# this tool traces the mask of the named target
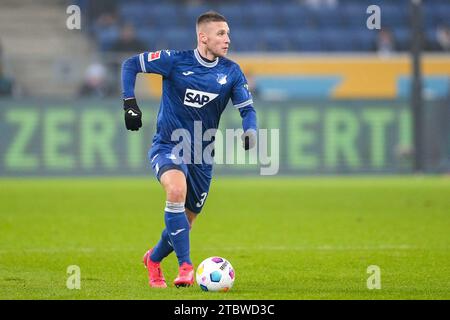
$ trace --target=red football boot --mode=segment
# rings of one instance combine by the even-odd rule
[[[179,273],[178,277],[174,280],[174,284],[177,288],[180,287],[188,287],[194,284],[194,269],[192,265],[185,262],[179,267]]]
[[[158,262],[153,262],[150,258],[151,252],[152,254],[153,249],[150,249],[150,250],[146,252],[143,258],[143,262],[148,271],[149,280],[149,284],[151,287],[158,288],[167,288],[167,285],[161,269],[160,263]]]

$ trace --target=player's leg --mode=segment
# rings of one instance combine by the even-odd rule
[[[160,262],[171,253],[173,252],[173,246],[166,228],[162,232],[161,237],[159,241],[156,246],[152,249],[151,256],[151,260],[156,262]],[[197,214],[193,212],[186,208],[186,214],[189,224],[191,230],[194,222],[197,216]]]
[[[152,265],[154,270],[157,270],[153,273],[157,276],[153,276],[154,279],[158,279],[158,273],[160,278],[163,280],[154,280],[150,283],[152,287],[166,287],[165,280],[162,275],[161,267],[160,266],[160,262],[173,251],[173,247],[166,227],[162,233],[161,238],[157,244],[154,248],[148,251],[144,257],[144,264],[146,260],[149,262],[145,265]],[[193,212],[186,208],[186,216],[189,222],[190,230],[191,230],[193,223],[197,216],[197,214]]]
[[[153,145],[149,153],[149,159],[153,170],[158,180],[163,186],[166,191],[166,209],[173,211],[174,207],[173,204],[179,202],[184,203],[186,179],[187,169],[184,164],[173,164],[172,159],[171,149],[161,145]],[[167,287],[165,280],[162,273],[160,262],[174,250],[172,240],[169,233],[171,229],[166,227],[162,232],[161,238],[157,244],[144,255],[144,262],[149,274],[149,284],[153,287]],[[162,182],[163,175],[165,176]]]
[[[189,286],[193,284],[194,282],[194,268],[192,264],[184,263],[180,265],[179,270],[178,276],[176,277],[174,281],[174,285],[177,287],[184,286]],[[198,215],[188,209],[186,209],[186,216],[189,223],[189,233],[190,233],[192,226],[193,222],[197,216]]]
[[[203,170],[194,166],[188,166],[188,173],[186,181],[187,185],[186,204],[185,210],[187,219],[192,228],[193,223],[202,209],[209,191],[209,187],[211,179],[211,175],[209,170]],[[194,271],[192,265],[182,265],[180,268],[178,277],[174,280],[174,284],[177,286],[184,283],[189,279],[190,283],[194,283]]]
[[[166,192],[166,200],[165,218],[166,228],[171,242],[178,259],[179,265],[179,274],[174,283],[177,287],[184,286],[191,286],[194,282],[194,269],[190,257],[190,241],[189,237],[190,231],[190,226],[189,221],[186,215],[185,206],[185,202],[187,189],[186,182],[186,177],[182,171],[174,169],[164,172],[161,176],[160,181]]]
[[[187,182],[186,210],[189,219],[193,222],[202,210],[206,201],[208,195],[211,182],[212,178],[212,167],[206,167],[198,168],[200,167],[191,166],[189,169],[189,177],[186,182]]]
[[[144,263],[149,271],[150,285],[153,287],[166,287],[165,279],[162,275],[160,264],[161,260],[173,251],[175,251],[181,268],[186,269],[193,270],[192,263],[190,260],[189,243],[189,223],[185,213],[186,181],[185,175],[183,171],[176,169],[171,166],[162,166],[159,179],[166,193],[165,221],[166,227],[163,231],[160,240],[156,246],[147,252],[144,258]],[[179,285],[184,286],[193,284],[193,271],[191,276],[183,280]]]
[[[189,222],[190,228],[192,229],[193,222],[194,222],[198,215],[198,213],[195,213],[187,208],[185,208],[186,212],[186,215]]]
[[[186,175],[181,171],[174,168],[163,173],[160,180],[163,187],[166,192],[165,222],[167,231],[177,257],[180,266],[184,263],[192,264],[190,259],[189,236],[189,222],[186,216],[185,209],[185,202],[187,189],[186,184]]]
[[[168,171],[172,169],[177,169],[187,175],[187,167],[183,165],[179,166],[174,166],[173,164],[167,155],[171,155],[169,150],[156,149],[149,153],[149,159],[151,160],[151,164],[156,176],[163,186],[165,190],[171,189],[171,180],[170,176],[173,175],[169,173],[169,176],[165,176],[164,181],[162,180],[162,176]],[[173,251],[173,245],[166,227],[162,232],[160,240],[152,250],[151,253],[151,261],[160,262]],[[186,212],[187,217],[190,225],[195,217],[196,216],[192,213]],[[179,174],[175,173],[179,179],[179,184],[185,184],[186,178]],[[169,191],[172,195],[166,195],[173,200],[177,200],[171,197],[176,196],[173,191]],[[180,198],[184,198],[182,194]]]

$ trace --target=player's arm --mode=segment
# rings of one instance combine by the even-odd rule
[[[257,139],[256,141],[257,135],[257,121],[256,112],[252,104],[238,109],[240,113],[242,120],[242,124],[244,132],[242,136],[243,146],[245,150],[252,149],[256,145]]]
[[[257,120],[256,111],[253,106],[253,99],[248,87],[247,81],[244,75],[239,68],[239,73],[234,85],[231,98],[234,106],[239,110],[242,120],[242,125],[244,133],[241,138],[243,142],[243,146],[246,151],[255,147],[257,140]]]
[[[170,74],[173,59],[171,57],[173,52],[168,50],[163,51],[145,52],[131,57],[125,60],[122,64],[121,74],[123,94],[123,107],[125,111],[125,122],[127,130],[137,131],[142,125],[142,113],[137,103],[134,92],[135,88],[136,77],[138,73],[155,73],[160,74],[166,77]]]

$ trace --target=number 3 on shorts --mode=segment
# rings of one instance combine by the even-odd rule
[[[196,205],[198,208],[202,207],[207,196],[207,193],[205,192],[201,194],[201,197],[200,202],[197,202]]]

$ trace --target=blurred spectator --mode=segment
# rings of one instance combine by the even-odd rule
[[[100,48],[103,51],[107,51],[118,37],[119,31],[118,21],[117,17],[113,14],[109,13],[105,13],[100,15],[94,23],[92,31],[99,42]]]
[[[6,76],[4,69],[4,65],[3,48],[1,42],[0,43],[0,97],[5,96],[11,96],[13,93],[13,89],[14,83],[12,79]]]
[[[113,27],[117,27],[117,18],[114,14],[110,13],[102,13],[95,21],[95,26],[98,28],[107,29]]]
[[[146,47],[136,36],[134,27],[130,24],[125,24],[121,29],[119,38],[112,45],[109,51],[115,54],[113,59],[109,60],[107,66],[111,73],[111,74],[115,76],[115,82],[116,90],[120,90],[120,79],[121,61],[128,56],[131,55],[146,51]]]
[[[86,69],[84,81],[79,91],[79,96],[86,97],[100,97],[100,98],[112,95],[113,91],[107,80],[107,70],[102,64],[98,63],[93,63]]]
[[[81,0],[83,1],[78,0],[82,9],[82,12],[87,12],[87,16],[88,20],[96,22],[102,18],[106,16],[113,17],[117,16],[117,1],[113,0],[94,0],[96,1],[88,0]]]
[[[450,51],[450,28],[447,26],[439,26],[436,32],[436,38],[439,45],[439,50],[448,51]]]
[[[375,49],[379,55],[383,56],[387,56],[391,54],[395,51],[395,41],[393,35],[391,31],[387,29],[381,29],[377,36],[375,45],[377,45]]]
[[[122,27],[119,39],[111,46],[111,51],[118,52],[141,52],[145,50],[145,46],[136,36],[134,27],[130,24],[127,24]]]

